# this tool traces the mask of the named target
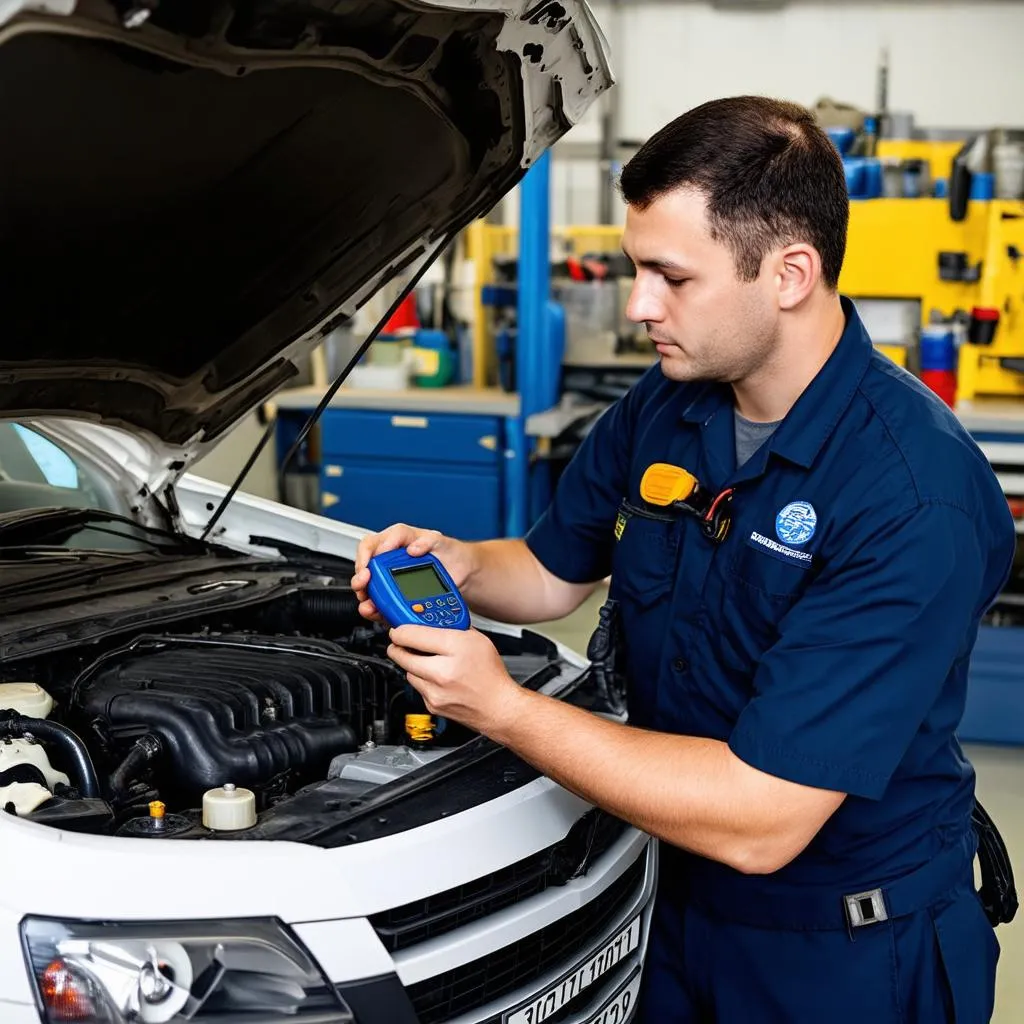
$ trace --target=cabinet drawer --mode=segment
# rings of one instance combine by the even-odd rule
[[[320,513],[330,518],[375,531],[399,522],[436,530],[462,540],[492,539],[503,536],[503,509],[501,480],[497,470],[480,467],[426,467],[418,464],[389,461],[372,463],[348,460],[330,472],[326,467],[321,476]]]
[[[325,412],[321,424],[322,459],[326,465],[343,456],[400,459],[429,462],[451,462],[496,465],[503,455],[502,421],[497,417],[444,414],[395,413],[383,411],[329,410]]]

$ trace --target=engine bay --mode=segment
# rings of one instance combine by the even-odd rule
[[[405,714],[417,710],[414,693],[401,670],[386,657],[387,631],[359,617],[357,597],[337,580],[323,586],[296,586],[261,603],[142,629],[22,662],[4,663],[0,691],[0,811],[69,831],[158,839],[301,839],[318,824],[361,805],[368,794],[390,783],[398,783],[470,743],[476,735],[456,723],[439,720],[431,743],[411,745],[404,729]],[[491,635],[513,676],[525,684],[565,668],[551,643],[525,630],[523,636]]]

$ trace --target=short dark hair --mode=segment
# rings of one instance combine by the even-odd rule
[[[618,186],[627,204],[642,210],[665,194],[680,187],[691,187],[705,194],[711,235],[731,247],[740,280],[751,281],[757,278],[765,255],[774,247],[802,240],[814,246],[821,256],[823,281],[831,290],[837,287],[845,253],[850,203],[841,156],[809,110],[796,104],[764,97],[744,96],[709,101],[681,115],[652,136],[623,168]]]

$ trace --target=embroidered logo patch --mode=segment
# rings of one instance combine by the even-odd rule
[[[777,514],[775,526],[777,535],[780,541],[789,546],[801,546],[807,543],[814,535],[817,523],[817,515],[815,509],[810,503],[803,501],[795,501],[786,506]]]
[[[783,545],[753,530],[748,540],[751,545],[786,562],[808,569],[813,565],[814,557],[811,553]]]

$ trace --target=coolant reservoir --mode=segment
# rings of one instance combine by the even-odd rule
[[[229,783],[222,787],[205,791],[203,798],[203,825],[209,829],[217,831],[232,831],[250,828],[256,824],[255,794],[251,791]]]
[[[5,737],[0,743],[0,808],[12,802],[18,814],[22,816],[29,814],[51,798],[53,789],[57,784],[70,785],[70,779],[65,773],[55,770],[50,763],[44,747],[30,739],[22,737]],[[6,781],[18,777],[7,774],[14,769],[21,769],[22,781]]]
[[[45,719],[53,708],[54,702],[48,693],[34,682],[0,684],[0,710],[12,710],[27,717]]]

